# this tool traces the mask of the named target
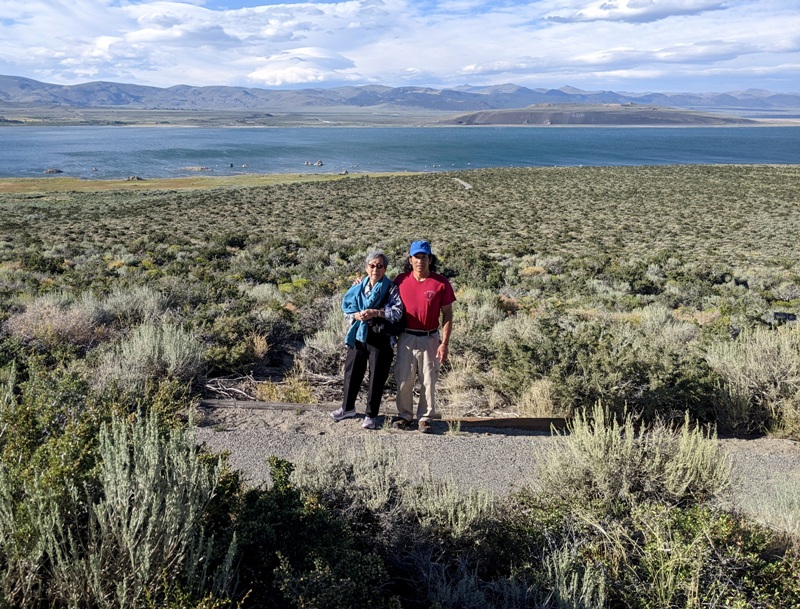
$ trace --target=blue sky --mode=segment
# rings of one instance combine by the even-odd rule
[[[316,2],[267,2],[249,0],[0,0],[0,72],[64,85],[101,80],[165,87],[179,84],[250,86],[264,88],[329,87],[347,85],[428,86],[438,88],[512,83],[533,88],[556,88],[568,85],[586,90],[719,92],[755,89],[800,93],[800,10],[794,0],[540,0],[531,2],[458,0],[412,2],[407,0],[359,0]]]

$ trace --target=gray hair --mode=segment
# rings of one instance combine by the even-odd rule
[[[369,264],[373,260],[377,258],[381,258],[383,262],[384,268],[388,268],[388,259],[386,255],[381,250],[375,250],[377,251],[372,251],[368,253],[365,260],[365,264]]]

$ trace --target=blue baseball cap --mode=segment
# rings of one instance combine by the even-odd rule
[[[429,242],[425,241],[413,241],[410,247],[410,256],[413,256],[417,254],[422,253],[431,256],[431,247]]]

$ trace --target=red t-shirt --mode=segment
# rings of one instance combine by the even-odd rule
[[[395,280],[404,308],[404,318],[405,327],[411,330],[432,331],[439,327],[441,308],[454,302],[456,298],[449,280],[445,277],[437,273],[432,273],[424,281],[417,281],[411,272],[399,274]]]

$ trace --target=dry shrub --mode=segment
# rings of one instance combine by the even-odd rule
[[[712,324],[718,321],[721,316],[719,310],[713,309],[700,311],[687,308],[681,308],[674,311],[676,318],[683,321],[696,323],[700,327]]]
[[[390,526],[394,520],[399,527],[408,523],[408,516],[423,527],[445,532],[454,538],[467,535],[495,512],[494,496],[486,491],[460,491],[456,480],[451,477],[441,480],[433,477],[427,464],[413,463],[410,457],[400,457],[394,447],[369,436],[354,443],[345,443],[332,439],[321,448],[317,447],[307,452],[298,460],[295,478],[301,487],[336,504],[343,512],[359,512],[361,506],[385,512],[384,525]]]
[[[519,272],[520,275],[524,277],[546,274],[547,270],[543,267],[539,266],[527,266],[522,268]]]
[[[124,328],[147,322],[154,323],[160,320],[166,311],[168,303],[165,295],[148,286],[142,285],[127,287],[116,287],[105,299],[103,305],[107,312],[118,324]]]
[[[721,378],[721,389],[717,406],[719,425],[735,430],[748,431],[770,429],[797,429],[797,405],[800,398],[800,330],[792,327],[783,327],[776,330],[753,330],[744,332],[734,341],[713,344],[709,347],[706,357],[709,366]]]
[[[107,328],[103,325],[107,314],[93,296],[84,294],[76,300],[63,295],[48,294],[37,297],[27,304],[22,312],[12,315],[5,323],[6,331],[23,342],[44,350],[52,350],[68,345],[83,347],[91,347],[107,337]]]
[[[99,364],[95,372],[95,383],[102,388],[116,382],[123,389],[134,391],[141,390],[149,381],[158,381],[169,378],[189,383],[200,375],[203,365],[203,345],[192,333],[182,328],[169,324],[155,325],[147,322],[135,328],[131,334],[118,342],[101,355]]]
[[[313,494],[331,499],[346,513],[350,510],[358,511],[362,506],[374,511],[400,509],[395,503],[400,497],[397,488],[409,484],[407,472],[412,471],[411,463],[406,459],[400,458],[396,449],[370,437],[366,437],[353,443],[344,443],[336,439],[329,439],[320,446],[305,450],[297,460],[294,476],[299,486]]]
[[[458,305],[454,311],[455,322],[458,326],[458,333],[454,336],[458,338],[462,335],[480,335],[483,339],[483,334],[494,325],[506,317],[506,313],[503,309],[500,297],[492,291],[484,289],[464,288],[458,291]]]
[[[267,337],[262,334],[252,333],[248,339],[255,357],[259,359],[263,359],[269,351],[269,346]]]
[[[490,409],[489,393],[485,387],[485,373],[481,370],[479,358],[473,353],[468,352],[463,354],[452,354],[449,358],[449,369],[441,374],[437,382],[437,408],[444,417],[474,416],[485,413]]]
[[[613,419],[598,403],[589,414],[582,412],[572,419],[561,443],[549,450],[540,472],[541,485],[546,496],[563,498],[578,509],[591,504],[615,511],[619,505],[629,508],[638,502],[648,501],[674,505],[702,503],[718,497],[729,486],[731,466],[728,458],[719,446],[715,434],[692,426],[687,416],[679,432],[662,421],[657,421],[646,431],[638,434],[629,413],[621,422]]]
[[[256,384],[254,393],[257,400],[266,402],[285,403],[308,404],[316,404],[317,400],[308,381],[303,378],[299,374],[295,373],[286,377],[285,381],[281,383],[269,381],[260,382]]]
[[[796,394],[793,398],[785,401],[783,405],[782,417],[780,425],[775,431],[776,435],[797,440],[800,439],[800,395]]]
[[[243,286],[243,291],[257,302],[260,303],[270,303],[275,302],[283,304],[286,300],[286,296],[281,292],[276,284],[272,283],[263,283],[252,286]]]
[[[792,281],[787,281],[780,284],[772,289],[772,294],[777,300],[790,301],[797,300],[800,296],[800,285]]]
[[[299,363],[309,372],[337,376],[341,374],[344,360],[346,323],[341,307],[341,296],[330,299],[327,313],[320,328],[314,335],[307,339],[305,345],[298,354]]]
[[[519,415],[529,417],[562,417],[568,414],[559,406],[554,393],[554,384],[549,378],[543,378],[532,381],[528,387],[523,393],[517,405],[517,411]]]

